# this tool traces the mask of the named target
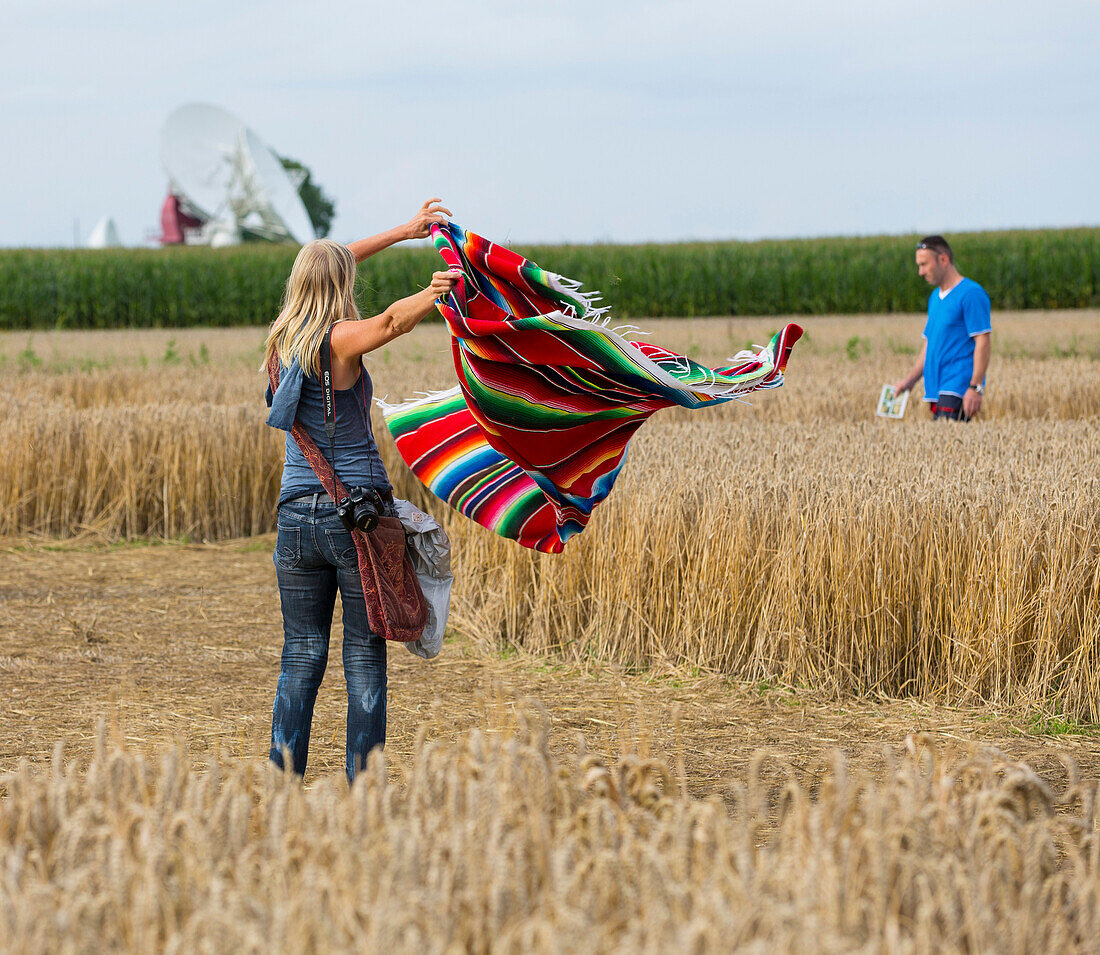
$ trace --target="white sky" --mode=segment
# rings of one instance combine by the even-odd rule
[[[853,0],[844,4],[778,0],[748,5],[727,0],[542,2],[256,2],[193,0],[186,4],[25,0],[6,12],[0,45],[0,114],[6,141],[0,155],[0,245],[72,245],[76,218],[84,239],[102,213],[113,214],[124,242],[135,245],[156,231],[167,181],[159,160],[159,132],[169,112],[188,101],[214,103],[239,116],[277,151],[303,161],[338,204],[333,237],[345,241],[403,222],[430,195],[443,195],[460,223],[499,241],[626,241],[931,231],[1100,223],[1100,1],[967,0],[954,4]]]

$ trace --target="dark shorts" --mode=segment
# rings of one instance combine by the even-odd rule
[[[962,407],[963,401],[961,397],[941,393],[937,401],[931,403],[930,408],[933,419],[946,419],[969,422],[970,418],[964,415]]]

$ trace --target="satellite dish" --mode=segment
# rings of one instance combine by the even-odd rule
[[[227,245],[244,230],[270,240],[304,243],[314,239],[313,225],[295,186],[276,155],[250,128],[221,108],[203,104],[189,104],[176,109],[169,117],[161,135],[161,160],[170,181],[170,190],[179,200],[182,211],[208,224],[198,234],[200,241]]]
[[[170,180],[173,193],[188,207],[186,211],[205,220],[222,218],[225,214],[236,174],[233,157],[243,126],[235,117],[213,106],[191,104],[179,108],[171,114],[161,134],[161,160]]]
[[[122,246],[116,225],[112,217],[104,215],[97,223],[90,234],[86,244],[86,248],[97,249]]]
[[[274,152],[250,129],[245,129],[244,136],[247,154],[252,163],[253,191],[257,201],[257,210],[267,222],[269,213],[273,220],[269,225],[276,226],[281,225],[290,236],[300,243],[308,242],[315,237],[313,225],[295,184]]]

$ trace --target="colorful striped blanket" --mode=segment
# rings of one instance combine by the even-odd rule
[[[449,267],[463,272],[463,278],[438,306],[449,329],[459,386],[397,405],[379,402],[399,452],[419,479],[437,496],[472,520],[527,547],[554,554],[586,526],[594,507],[608,495],[622,466],[630,438],[655,411],[676,405],[693,409],[722,403],[757,390],[781,386],[787,358],[803,329],[790,323],[757,352],[740,352],[729,367],[708,368],[660,346],[624,336],[634,328],[610,329],[605,307],[597,307],[598,294],[583,292],[579,283],[544,270],[514,252],[453,224],[432,229],[435,246]]]

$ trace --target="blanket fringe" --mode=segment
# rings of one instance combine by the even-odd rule
[[[461,392],[461,386],[456,386],[452,388],[434,392],[417,392],[418,397],[398,403],[392,403],[383,398],[375,397],[374,402],[386,416],[392,412],[408,410],[452,398]]]
[[[603,299],[602,293],[598,291],[585,291],[581,282],[552,272],[543,272],[544,277],[548,286],[558,292],[577,301],[582,311],[581,319],[605,326],[609,320],[607,316],[612,306],[598,305]]]

